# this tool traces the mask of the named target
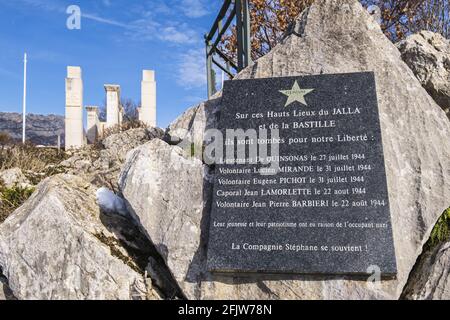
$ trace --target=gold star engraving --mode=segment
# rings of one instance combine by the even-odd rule
[[[296,80],[291,90],[280,90],[279,92],[283,93],[284,95],[288,96],[287,103],[286,101],[285,107],[296,101],[297,101],[307,106],[307,104],[305,100],[305,95],[315,90],[313,89],[301,89]]]

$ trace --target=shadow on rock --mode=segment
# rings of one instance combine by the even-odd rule
[[[106,213],[102,211],[100,218],[103,225],[119,239],[119,245],[125,250],[132,261],[128,261],[128,265],[137,271],[143,275],[147,273],[152,280],[152,285],[161,291],[167,299],[182,298],[183,296],[175,281],[170,276],[170,272],[155,247],[146,235],[141,230],[138,224],[131,219],[117,214]],[[117,252],[115,254],[121,254]]]

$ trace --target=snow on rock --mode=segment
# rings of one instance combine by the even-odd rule
[[[127,216],[128,214],[124,200],[118,196],[113,192],[107,188],[103,187],[96,191],[96,195],[98,204],[103,211],[110,213],[117,213],[123,216]]]

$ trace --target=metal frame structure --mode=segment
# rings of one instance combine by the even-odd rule
[[[215,72],[213,68],[214,65],[225,72],[232,78],[234,77],[233,71],[238,72],[242,70],[251,63],[250,19],[249,4],[249,0],[225,0],[209,33],[205,35],[206,55],[206,65],[208,92],[208,99],[216,92],[215,83]],[[230,27],[235,17],[236,19],[237,51],[237,62],[235,62],[220,50],[218,46],[223,36]],[[225,65],[217,60],[215,56],[220,57],[225,63]]]

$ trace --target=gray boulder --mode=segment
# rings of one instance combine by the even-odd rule
[[[56,175],[41,182],[36,191],[26,203],[12,214],[0,227],[0,266],[15,297],[19,299],[140,299],[153,298],[158,296],[144,279],[143,272],[131,257],[114,230],[113,226],[103,222],[108,221],[107,217],[102,215],[96,202],[95,189],[88,183],[77,177],[69,175]]]
[[[0,172],[0,183],[3,183],[4,186],[8,188],[13,188],[11,187],[18,186],[24,188],[32,186],[31,185],[31,184],[27,177],[25,176],[20,168],[14,168],[6,170]]]
[[[220,107],[220,100],[221,92],[219,92],[209,100],[201,103],[199,105],[192,107],[187,110],[174,121],[169,126],[166,130],[166,139],[169,143],[176,144],[183,149],[191,153],[198,158],[202,157],[204,141],[204,134],[207,129],[216,128],[218,124],[218,118]]]
[[[439,244],[434,247],[430,248],[422,255],[412,273],[408,285],[405,289],[403,298],[413,300],[450,300],[450,242],[448,241]]]
[[[163,136],[164,132],[159,128],[155,128],[151,127],[149,128],[140,128],[132,129],[119,133],[113,134],[107,137],[101,141],[109,158],[115,159],[118,162],[123,163],[126,159],[127,153],[131,150],[142,144],[155,138],[159,138]]]
[[[283,275],[275,276],[258,275],[228,277],[209,274],[205,269],[209,200],[211,196],[205,176],[200,174],[200,162],[193,173],[185,168],[187,164],[183,157],[172,157],[168,155],[180,153],[175,147],[159,146],[164,151],[156,152],[156,147],[149,144],[129,156],[120,180],[122,192],[151,240],[155,243],[188,298],[231,299],[398,299],[401,295],[416,261],[421,254],[437,218],[450,205],[450,125],[444,113],[423,88],[409,67],[403,62],[399,51],[384,35],[379,26],[357,0],[318,0],[303,13],[278,46],[238,75],[238,79],[285,76],[374,71],[376,79],[395,246],[398,266],[397,279],[384,280],[374,284],[344,276]],[[216,111],[207,111],[207,102],[189,111],[169,127],[169,133],[176,126],[203,134],[199,128],[207,128],[207,123],[214,123]],[[192,125],[198,118],[197,113],[202,107],[211,117]],[[174,174],[175,163],[167,162],[167,158],[174,159],[181,164]],[[176,183],[176,188],[168,186]]]
[[[420,82],[437,103],[446,113],[450,119],[450,41],[439,34],[428,31],[423,31],[410,36],[396,45],[401,52],[402,58],[414,73]]]
[[[7,299],[4,293],[4,286],[5,286],[4,284],[0,282],[0,301],[2,301],[7,300]]]
[[[199,276],[203,271],[203,249],[199,249],[202,231],[206,227],[202,221],[207,201],[205,197],[209,197],[209,184],[203,184],[204,178],[207,177],[204,166],[201,161],[195,158],[188,158],[184,151],[179,147],[170,145],[159,139],[155,139],[130,152],[120,178],[120,189],[127,202],[130,212],[139,223],[162,257],[182,290],[187,297],[193,298],[197,289]],[[201,254],[197,257],[193,257],[197,251]]]
[[[135,128],[108,136],[98,144],[88,146],[75,152],[71,157],[60,164],[65,168],[67,173],[79,176],[99,187],[107,187],[117,191],[117,182],[123,164],[126,158],[127,152],[155,138],[162,138],[164,135],[164,131],[158,128]]]
[[[170,124],[166,130],[166,132],[169,136],[170,139],[174,142],[178,142],[186,138],[193,129],[195,123],[199,123],[200,119],[200,127],[204,128],[199,130],[203,132],[206,124],[206,117],[201,116],[201,113],[199,113],[200,117],[196,117],[201,107],[204,111],[204,103],[200,104],[192,107],[188,109]]]
[[[7,300],[6,293],[5,295],[5,290],[7,290],[7,286],[6,283],[4,283],[1,279],[0,281],[0,301],[2,301]]]
[[[2,274],[1,271],[1,267],[0,269],[0,301],[5,300],[16,300],[11,290],[8,285],[7,280]]]

